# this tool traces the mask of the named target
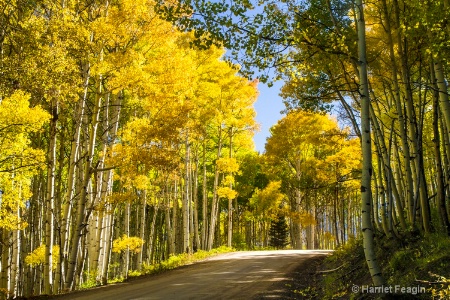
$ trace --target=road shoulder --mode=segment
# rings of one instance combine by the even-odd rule
[[[323,275],[319,272],[322,270],[324,261],[327,255],[314,255],[314,256],[306,260],[286,276],[282,281],[274,282],[270,291],[262,293],[251,300],[272,299],[281,299],[285,300],[292,299],[320,299],[321,292],[320,287],[321,278]]]

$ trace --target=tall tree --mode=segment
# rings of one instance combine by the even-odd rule
[[[364,246],[364,250],[365,256],[373,282],[375,286],[381,286],[384,282],[381,272],[380,266],[375,255],[374,236],[372,218],[372,191],[371,186],[372,164],[372,160],[370,116],[370,99],[367,67],[366,50],[366,34],[364,14],[364,6],[362,0],[357,0],[356,5],[356,11],[358,36],[359,70],[360,93],[361,97],[361,138],[362,160],[361,198],[362,222],[362,227]]]

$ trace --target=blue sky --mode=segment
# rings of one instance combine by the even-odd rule
[[[266,84],[260,83],[258,84],[258,88],[260,93],[257,101],[254,106],[257,114],[256,119],[260,126],[260,131],[255,134],[254,139],[256,150],[263,154],[264,150],[264,146],[266,141],[266,138],[270,135],[269,131],[270,127],[277,123],[277,122],[282,116],[280,113],[285,107],[282,102],[282,98],[278,95],[283,84],[283,82],[279,81],[275,82],[273,86],[269,88]]]

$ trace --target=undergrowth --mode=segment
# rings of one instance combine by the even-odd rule
[[[322,299],[450,299],[450,248],[450,237],[437,234],[431,234],[422,238],[413,238],[398,240],[393,239],[389,240],[384,239],[376,244],[376,255],[382,269],[383,276],[386,282],[384,286],[386,293],[368,293],[372,283],[365,259],[363,250],[362,239],[352,239],[327,258],[323,268],[327,270],[322,278],[320,290]],[[362,287],[366,289],[363,293]]]
[[[171,255],[168,259],[156,264],[143,264],[141,270],[132,270],[127,273],[129,278],[152,274],[159,273],[163,271],[174,269],[178,267],[194,263],[219,254],[231,252],[235,251],[234,249],[226,246],[221,246],[221,247],[213,249],[209,251],[200,250],[192,254],[184,253],[176,255]],[[116,278],[112,280],[115,282],[121,281],[121,278]],[[108,281],[108,283],[112,283],[112,281]]]

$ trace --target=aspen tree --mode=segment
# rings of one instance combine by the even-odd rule
[[[208,234],[208,201],[207,182],[207,178],[206,157],[206,139],[205,139],[202,144],[203,156],[203,170],[202,191],[202,214],[203,218],[202,227],[202,250],[207,250]]]
[[[361,193],[362,197],[361,205],[362,217],[362,229],[364,241],[364,250],[365,256],[373,282],[375,286],[381,286],[384,282],[378,262],[374,252],[373,235],[373,227],[371,215],[372,209],[371,177],[372,169],[371,135],[370,122],[370,98],[367,73],[365,19],[364,18],[364,5],[362,0],[356,0],[357,31],[358,33],[359,67],[360,90],[361,96],[361,131],[362,167]]]
[[[189,136],[188,129],[186,129],[185,152],[185,175],[184,188],[185,188],[184,192],[182,210],[183,208],[183,251],[190,254],[192,250],[190,246],[191,245],[190,240],[190,228],[189,224],[190,216],[190,208],[189,210],[191,200],[190,185],[191,181],[190,172],[189,173],[190,167],[190,153]]]
[[[420,199],[421,219],[424,232],[427,234],[431,232],[431,228],[430,219],[431,219],[426,186],[425,187],[426,181],[423,173],[423,169],[420,165],[420,161],[423,160],[423,154],[421,150],[419,154],[419,143],[417,139],[418,135],[417,130],[417,121],[415,111],[413,105],[413,100],[410,73],[408,66],[405,50],[406,51],[401,34],[400,30],[397,30],[397,49],[398,55],[401,59],[402,77],[405,88],[406,100],[406,113],[409,123],[408,129],[409,133],[409,138],[411,141],[411,158],[413,159],[414,163],[412,170],[413,178],[418,178],[415,186],[418,190]],[[400,28],[400,14],[398,0],[393,0],[394,18],[397,28]]]
[[[437,53],[437,57],[432,65],[433,66],[434,76],[439,93],[439,106],[443,116],[444,122],[447,128],[450,128],[450,100],[448,96],[448,88],[447,83],[445,79],[444,67],[441,54]],[[446,0],[443,0],[443,6],[444,10],[448,10],[450,7],[450,1]],[[449,143],[450,137],[443,141],[445,146],[447,147],[446,151],[450,154],[450,148]],[[445,28],[448,34],[450,32],[450,24],[447,22],[445,22]],[[428,6],[430,8],[431,5],[429,3]]]
[[[166,198],[164,216],[166,233],[167,237],[167,254],[166,252],[167,257],[170,257],[170,255],[175,253],[174,242],[173,238],[174,238],[173,234],[173,229],[170,217],[170,200],[171,196],[169,184],[167,178],[165,181],[164,190],[165,200]]]
[[[192,174],[193,180],[194,180],[193,187],[192,195],[193,199],[192,213],[193,227],[194,233],[193,231],[194,236],[193,241],[193,250],[195,251],[201,247],[200,237],[199,230],[199,212],[198,189],[198,179],[199,173],[198,171],[200,167],[199,164],[198,146],[195,152],[195,159],[194,170]]]
[[[88,189],[90,184],[90,179],[93,172],[93,163],[95,144],[97,137],[97,132],[99,121],[100,106],[102,102],[102,95],[101,97],[102,90],[101,75],[97,79],[97,92],[95,96],[95,101],[93,109],[93,119],[91,122],[89,130],[90,135],[84,159],[85,163],[83,173],[83,180],[80,198],[78,199],[75,228],[76,229],[72,237],[70,252],[68,259],[68,268],[65,283],[65,288],[68,289],[73,288],[73,281],[75,273],[75,269],[77,261],[77,257],[80,240],[84,227],[83,223],[85,218],[85,213],[88,195],[89,195]]]
[[[56,129],[58,118],[58,103],[54,99],[51,106],[52,114],[52,118],[50,126],[50,141],[48,155],[47,184],[46,211],[46,216],[45,224],[46,222],[45,233],[45,252],[44,275],[44,292],[47,294],[52,294],[53,276],[53,265],[52,267],[53,256],[52,249],[54,241],[53,239],[54,235],[54,215],[55,205],[54,201],[55,195],[55,176],[56,154],[56,144],[57,136]]]
[[[11,244],[12,248],[10,262],[11,266],[9,295],[10,294],[11,298],[14,298],[18,296],[20,291],[19,290],[18,284],[20,269],[20,259],[21,243],[20,230],[16,229],[12,231],[11,240]],[[18,218],[20,218],[20,209],[18,206],[17,211]]]
[[[211,250],[213,247],[215,231],[215,227],[217,222],[218,210],[218,201],[219,201],[217,192],[219,184],[219,170],[216,165],[214,173],[214,180],[213,191],[212,204],[211,206],[209,227],[206,250]],[[221,123],[218,127],[218,135],[217,154],[216,156],[218,160],[221,156],[222,148],[222,126]]]
[[[439,211],[440,218],[440,222],[444,232],[448,235],[450,235],[450,224],[448,216],[447,208],[445,204],[445,190],[444,186],[445,178],[442,165],[441,148],[440,136],[439,129],[439,102],[441,98],[441,92],[439,88],[436,88],[434,94],[433,101],[433,132],[434,152],[435,154],[437,174],[436,175],[437,187],[436,191],[437,195]],[[431,60],[431,78],[432,82],[436,87],[437,83],[433,73],[433,60]]]
[[[405,161],[409,160],[411,156],[408,141],[408,137],[406,131],[406,122],[404,118],[403,107],[400,97],[400,88],[398,82],[399,77],[397,67],[397,63],[395,59],[393,38],[391,32],[391,27],[389,15],[386,0],[383,0],[383,11],[386,21],[385,23],[388,40],[389,51],[392,71],[392,82],[394,86],[394,96],[398,117],[399,128]],[[406,162],[405,165],[405,174],[407,181],[407,187],[406,191],[407,195],[406,199],[408,216],[408,220],[410,224],[414,224],[414,195],[413,174],[410,163]]]
[[[139,238],[143,240],[144,240],[145,236],[145,224],[146,218],[147,194],[147,190],[145,189],[143,190],[142,191],[141,199],[142,204],[141,205],[140,215],[139,234]],[[144,251],[143,246],[138,255],[137,265],[139,271],[140,270],[141,270],[143,262],[143,255]]]
[[[232,202],[233,198],[229,197],[228,200],[228,227],[227,242],[227,246],[231,248],[232,246],[233,223],[233,221]],[[233,126],[232,128],[231,126],[229,135],[230,139],[229,143],[229,157],[230,161],[232,159],[233,149]],[[230,179],[229,188],[231,191],[233,188],[233,183]],[[231,177],[233,176],[232,171],[231,171],[229,175]]]
[[[0,218],[0,227],[4,243],[2,247],[1,271],[0,286],[12,297],[17,297],[22,293],[18,289],[20,267],[19,263],[21,252],[21,236],[20,231],[25,229],[27,223],[22,218],[21,210],[25,208],[25,201],[31,197],[30,185],[32,176],[35,175],[45,160],[44,152],[40,150],[31,148],[30,133],[39,131],[42,126],[47,123],[50,117],[39,105],[30,109],[30,95],[21,91],[17,91],[8,97],[3,98],[0,104],[0,138],[3,142],[0,146],[0,199],[1,203]]]

